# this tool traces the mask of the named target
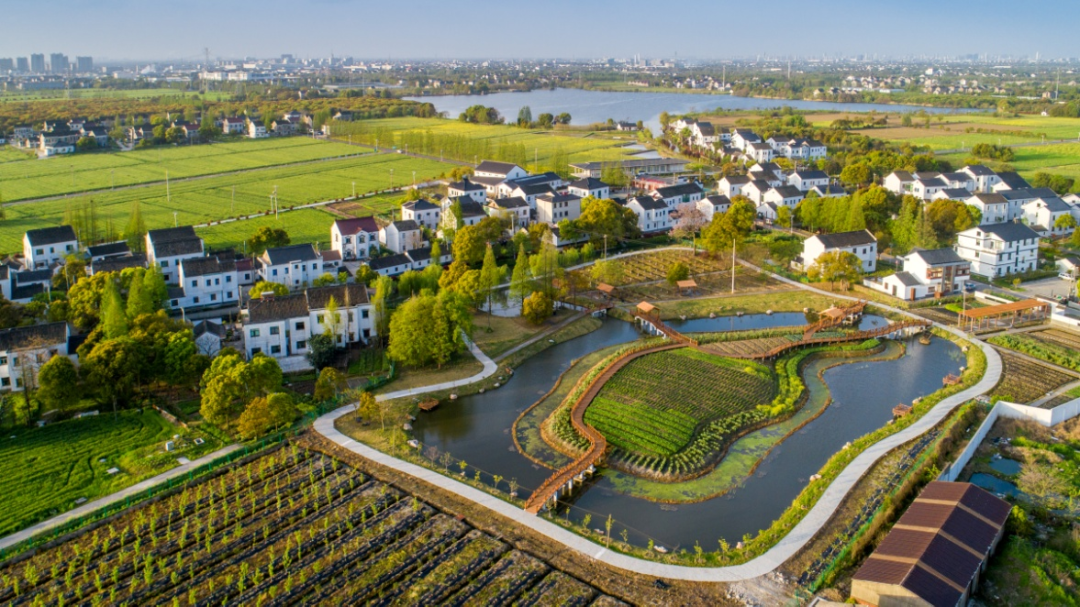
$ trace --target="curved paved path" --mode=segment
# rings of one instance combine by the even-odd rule
[[[435,471],[396,458],[357,442],[337,430],[334,424],[337,419],[351,410],[351,405],[326,413],[315,421],[314,429],[337,444],[377,463],[414,477],[477,503],[581,554],[610,566],[644,575],[699,582],[735,582],[755,578],[774,571],[806,545],[828,521],[857,481],[880,459],[893,449],[925,433],[962,404],[989,391],[996,385],[1002,370],[1001,359],[992,347],[955,329],[934,323],[937,327],[970,341],[983,350],[987,360],[987,368],[983,377],[975,386],[944,399],[909,427],[874,444],[859,455],[841,472],[802,520],[783,538],[764,554],[744,564],[724,567],[702,568],[651,562],[611,551],[546,519],[529,514],[519,507]],[[762,272],[782,282],[833,298],[855,300],[859,299],[820,290],[767,272]],[[446,385],[403,391],[402,396],[443,389]],[[876,303],[875,306],[910,317],[916,317],[903,310]],[[485,361],[485,370],[474,378],[486,377],[488,366]],[[758,267],[742,262],[744,266],[760,271]],[[460,385],[471,380],[463,380],[451,384]],[[384,395],[396,398],[398,393]]]

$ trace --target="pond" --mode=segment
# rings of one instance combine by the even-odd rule
[[[1008,476],[1013,476],[1020,473],[1021,469],[1021,462],[1008,458],[1003,458],[999,459],[993,459],[989,465],[994,470]]]
[[[1017,486],[1010,482],[999,479],[991,475],[983,473],[975,473],[971,478],[969,482],[993,493],[1006,496],[1017,496],[1021,494]]]
[[[973,110],[889,104],[845,103],[820,101],[784,100],[707,94],[683,93],[589,91],[578,89],[556,89],[513,93],[509,92],[484,95],[457,95],[410,97],[405,99],[432,102],[437,110],[454,119],[469,106],[479,104],[495,108],[509,121],[514,120],[522,107],[529,106],[534,118],[542,113],[557,114],[567,112],[572,115],[572,124],[582,125],[606,121],[610,118],[619,121],[636,122],[640,120],[656,134],[659,129],[659,114],[665,111],[671,114],[711,111],[718,108],[725,110],[747,110],[774,109],[786,106],[799,110],[825,110],[845,112],[913,112],[923,110],[929,113],[965,113]]]
[[[670,506],[618,493],[603,475],[587,490],[581,493],[567,517],[578,519],[589,511],[594,521],[603,521],[610,513],[618,522],[614,534],[624,525],[632,531],[631,540],[641,544],[646,536],[667,547],[690,547],[697,541],[711,551],[722,536],[733,544],[745,533],[757,533],[781,514],[828,458],[845,444],[889,422],[892,406],[938,390],[946,373],[958,373],[962,363],[957,346],[945,340],[936,339],[928,346],[909,340],[906,354],[897,360],[844,364],[824,372],[824,379],[835,400],[820,416],[774,448],[745,485],[720,497],[696,503]],[[631,324],[607,319],[597,331],[547,349],[521,365],[506,386],[490,392],[462,398],[431,413],[422,414],[414,425],[417,439],[489,473],[519,480],[522,496],[540,485],[550,474],[550,470],[532,462],[516,451],[510,430],[519,413],[543,396],[572,361],[601,348],[638,339],[638,334]],[[680,328],[699,331],[778,327],[806,324],[802,313],[779,313],[685,321]],[[885,322],[880,317],[866,316],[864,323]]]

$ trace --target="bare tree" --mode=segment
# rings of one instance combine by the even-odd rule
[[[672,231],[673,235],[681,238],[694,237],[709,221],[704,212],[697,207],[696,203],[688,203],[679,204],[672,216],[675,221]]]

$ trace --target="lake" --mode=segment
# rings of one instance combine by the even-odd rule
[[[640,120],[655,133],[659,131],[659,114],[665,111],[671,114],[708,111],[716,109],[733,110],[774,109],[787,106],[800,110],[825,110],[847,112],[914,112],[923,110],[929,113],[967,113],[973,110],[891,104],[844,103],[820,101],[786,100],[692,93],[612,92],[575,89],[556,89],[513,93],[509,92],[484,95],[459,95],[412,97],[406,99],[433,103],[437,110],[455,118],[469,106],[479,104],[496,108],[509,122],[514,120],[522,107],[529,106],[534,119],[541,113],[571,113],[573,124],[581,125],[605,121],[610,118],[619,121],[636,122]]]

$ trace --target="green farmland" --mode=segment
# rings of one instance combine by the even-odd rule
[[[80,193],[154,182],[164,182],[166,170],[171,180],[348,156],[364,153],[364,149],[351,146],[299,137],[256,140],[243,140],[205,145],[172,147],[168,146],[124,152],[107,152],[87,153],[37,160],[13,150],[0,157],[0,191],[7,202],[74,193]],[[25,158],[26,162],[2,162]]]
[[[204,94],[199,91],[183,90],[167,88],[158,88],[154,89],[132,89],[124,90],[90,89],[56,90],[24,91],[7,91],[0,94],[0,103],[9,102],[38,101],[61,101],[71,99],[146,99],[176,97],[198,97],[213,101],[228,100],[232,98],[232,93],[217,92],[211,91]]]
[[[622,146],[637,140],[632,136],[621,139],[584,131],[542,131],[505,125],[476,125],[448,119],[431,119],[403,117],[334,124],[332,134],[335,139],[346,140],[351,136],[353,142],[374,143],[377,137],[379,146],[404,148],[406,142],[411,142],[410,152],[420,152],[439,157],[439,146],[445,144],[448,148],[443,150],[448,158],[454,156],[451,147],[460,151],[456,154],[462,161],[498,157],[500,149],[505,150],[511,146],[523,146],[526,158],[520,159],[528,170],[535,170],[534,162],[538,161],[540,170],[548,169],[558,151],[562,151],[568,162],[619,160],[634,158]],[[417,149],[425,135],[431,143],[428,150]]]
[[[239,251],[243,250],[244,242],[258,229],[265,226],[284,229],[288,232],[293,243],[303,243],[307,242],[318,243],[325,248],[329,248],[330,227],[338,216],[317,208],[301,209],[280,214],[276,219],[274,215],[214,225],[197,229],[198,235],[203,238],[207,247],[214,249],[233,248]]]
[[[1014,117],[998,117],[984,112],[970,114],[936,115],[931,118],[928,128],[924,128],[923,120],[916,116],[912,127],[903,127],[899,116],[889,115],[889,127],[865,129],[859,132],[875,138],[925,147],[935,150],[947,150],[967,148],[979,143],[1002,145],[1040,143],[1044,140],[1076,140],[1080,134],[1080,119],[1025,115]]]
[[[63,221],[65,210],[78,208],[93,198],[102,230],[108,221],[118,232],[125,226],[134,200],[140,201],[143,217],[149,229],[173,226],[175,220],[178,225],[197,225],[236,216],[267,212],[270,208],[270,194],[276,185],[280,208],[350,196],[355,181],[357,193],[386,189],[392,184],[399,186],[410,181],[414,170],[418,181],[432,178],[449,170],[453,165],[396,154],[370,154],[363,156],[303,165],[198,179],[171,184],[169,200],[163,184],[56,200],[10,205],[5,209],[5,220],[0,223],[0,252],[20,251],[22,235],[28,229],[59,225]],[[288,214],[281,214],[287,230],[293,232]]]
[[[47,425],[41,428],[9,430],[0,441],[0,467],[3,471],[3,489],[0,493],[0,535],[6,535],[76,506],[75,501],[80,498],[91,500],[119,490],[176,466],[176,456],[184,456],[192,459],[217,447],[217,442],[206,437],[205,444],[165,455],[163,445],[177,433],[187,438],[188,432],[169,423],[155,412],[124,411],[116,419],[110,414]],[[107,471],[113,467],[121,469],[119,473],[110,476]]]

